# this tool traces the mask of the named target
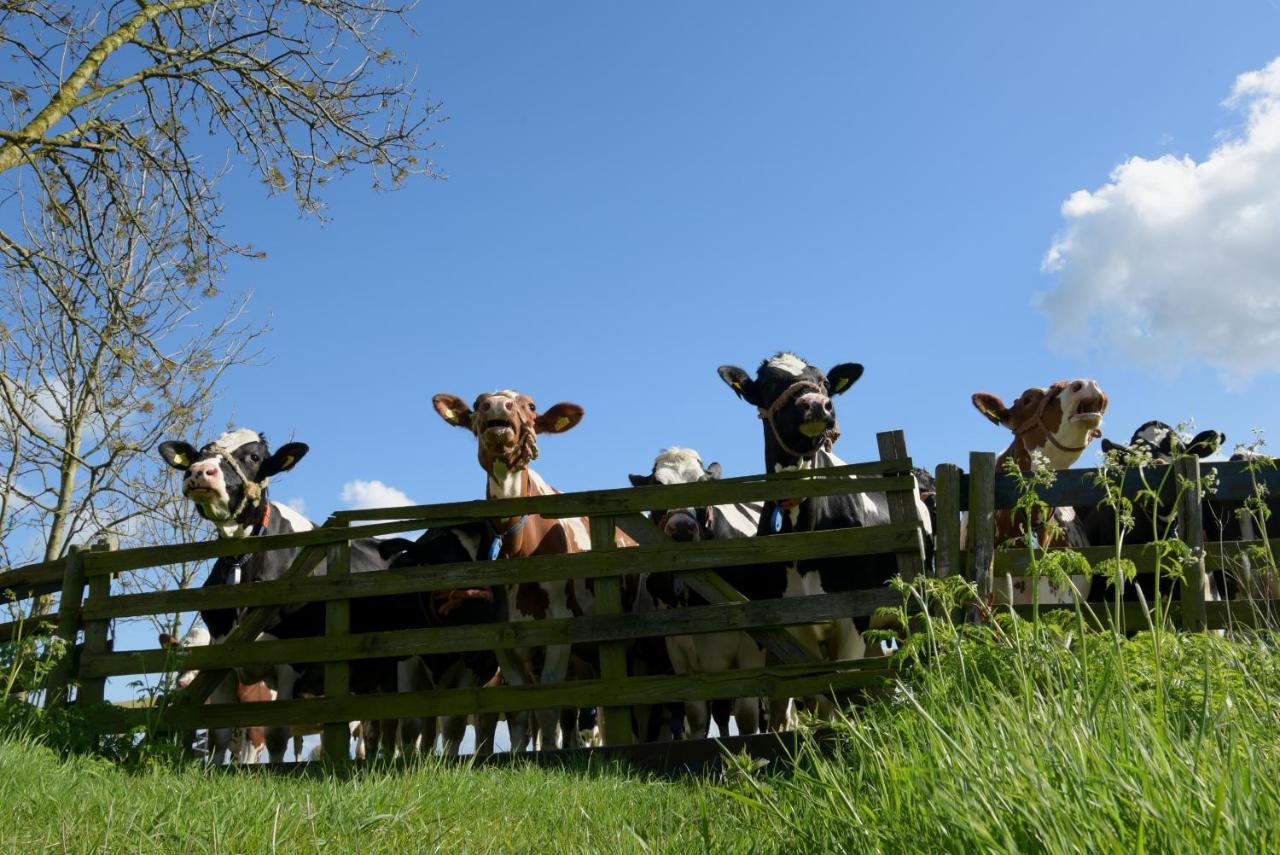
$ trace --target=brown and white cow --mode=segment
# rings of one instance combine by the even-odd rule
[[[1003,472],[1007,461],[1013,460],[1021,472],[1030,472],[1038,462],[1054,470],[1067,469],[1077,461],[1091,442],[1102,435],[1100,429],[1109,399],[1092,378],[1056,382],[1046,388],[1030,387],[1009,406],[997,396],[986,392],[975,393],[972,397],[974,407],[992,422],[1009,430],[1013,435],[1011,443],[997,458],[997,472]],[[1054,508],[1053,516],[1061,533],[1055,536],[1042,519],[1018,520],[1010,509],[997,511],[995,517],[995,537],[997,546],[1008,543],[1023,535],[1023,528],[1029,524],[1039,547],[1089,545],[1073,507]],[[1038,592],[1032,591],[1028,579],[1020,578],[1013,582],[1013,603],[1071,603],[1074,592],[1059,587],[1046,578],[1040,578]],[[1081,596],[1087,593],[1088,579],[1083,576],[1072,576],[1071,581]]]
[[[487,475],[486,498],[512,498],[557,494],[529,465],[538,455],[538,434],[561,434],[579,424],[584,411],[578,404],[558,403],[540,414],[531,397],[509,389],[480,395],[471,406],[454,394],[436,394],[433,399],[434,409],[448,424],[468,430],[477,438],[478,462]],[[532,514],[488,521],[494,542],[489,554],[495,558],[518,558],[586,551],[591,547],[586,518],[551,519]],[[553,583],[525,583],[507,586],[505,593],[511,621],[565,618],[593,613],[592,587],[582,579]],[[497,651],[505,681],[516,686],[535,681],[545,684],[562,683],[569,673],[571,646],[551,645],[541,651],[542,666],[535,672],[533,663],[540,651],[528,649]],[[558,711],[539,710],[536,715],[541,748],[555,748]],[[530,738],[521,717],[512,716],[512,751],[524,751]],[[615,533],[617,546],[635,545],[625,534]],[[577,732],[564,733],[565,748],[577,743]]]

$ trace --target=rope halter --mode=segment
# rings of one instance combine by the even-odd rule
[[[1056,394],[1052,396],[1046,394],[1041,400],[1035,412],[1034,421],[1020,429],[1014,431],[1014,435],[1018,437],[1035,429],[1039,428],[1043,430],[1049,442],[1059,450],[1064,452],[1077,454],[1083,452],[1090,442],[1095,438],[1101,435],[1101,431],[1095,428],[1088,433],[1084,444],[1079,446],[1067,446],[1058,441],[1044,421],[1044,413],[1050,401],[1061,394],[1061,390]]]
[[[269,478],[263,478],[259,482],[249,478],[238,460],[228,451],[215,443],[209,443],[201,449],[202,458],[210,456],[215,456],[226,462],[241,480],[243,485],[242,496],[240,501],[232,511],[231,518],[237,521],[246,507],[251,504],[255,507],[260,504],[268,485]]]
[[[790,447],[783,439],[776,424],[776,417],[783,407],[789,404],[805,390],[827,395],[827,390],[823,385],[811,380],[801,379],[791,385],[767,408],[757,407],[758,417],[768,424],[776,441],[783,451],[792,456],[803,459],[809,452],[799,452]],[[839,435],[838,427],[834,426],[826,432],[823,443],[829,450]]]

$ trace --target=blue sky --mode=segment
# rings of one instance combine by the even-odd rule
[[[1211,160],[1225,139],[1271,151],[1248,131],[1250,110],[1280,97],[1265,87],[1226,106],[1240,75],[1265,69],[1280,53],[1280,10],[1270,3],[750,3],[648,4],[427,2],[411,16],[420,36],[393,39],[450,119],[434,133],[445,181],[419,181],[396,193],[373,193],[359,177],[337,183],[328,194],[330,223],[299,218],[287,197],[264,202],[262,186],[242,169],[223,184],[230,232],[268,252],[266,261],[236,264],[228,289],[253,289],[253,312],[272,318],[265,365],[234,370],[224,388],[217,418],[311,444],[311,455],[271,487],[277,500],[301,500],[314,520],[343,505],[344,484],[375,479],[419,502],[475,498],[484,490],[472,440],[431,411],[431,394],[520,388],[545,406],[564,399],[584,405],[587,417],[572,433],[544,439],[538,471],[562,490],[625,486],[628,471],[646,471],[660,447],[688,444],[735,475],[762,469],[760,423],[714,373],[722,362],[751,368],[772,351],[789,349],[822,366],[858,360],[866,375],[838,404],[844,437],[836,451],[849,461],[875,456],[875,431],[902,427],[917,463],[966,462],[969,450],[1000,450],[1008,437],[974,412],[968,396],[983,389],[1011,398],[1027,387],[1079,375],[1097,378],[1112,398],[1107,434],[1121,440],[1145,419],[1192,420],[1241,440],[1251,428],[1280,428],[1280,359],[1270,343],[1249,367],[1214,355],[1280,325],[1266,241],[1255,269],[1238,274],[1245,303],[1230,301],[1238,280],[1229,263],[1150,266],[1170,256],[1160,242],[1190,251],[1242,209],[1280,217],[1280,172],[1264,173],[1244,200],[1195,185],[1185,194],[1227,201],[1198,207],[1175,234],[1155,222],[1136,168],[1107,190],[1114,168],[1130,161],[1176,186],[1178,169]],[[1041,269],[1047,252],[1066,235],[1069,252],[1058,270]],[[1062,204],[1081,189],[1089,194],[1067,218]],[[1036,307],[1040,292],[1050,297],[1058,322]],[[1187,320],[1212,328],[1206,338],[1187,331]],[[1224,171],[1190,170],[1204,183]]]

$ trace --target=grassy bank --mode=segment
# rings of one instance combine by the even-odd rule
[[[1055,633],[1020,625],[944,628],[916,638],[906,651],[927,654],[905,683],[841,722],[834,755],[804,755],[787,774],[768,775],[744,768],[710,779],[652,780],[615,770],[461,769],[429,763],[409,770],[364,770],[347,779],[234,774],[159,764],[133,772],[81,754],[63,757],[20,736],[0,743],[0,846],[5,850],[254,852],[273,849],[360,851],[448,850],[489,851],[911,851],[1246,852],[1280,851],[1280,655],[1266,638],[1232,642],[1214,635],[1146,635],[1125,643],[1102,635],[1078,636],[1068,651]]]

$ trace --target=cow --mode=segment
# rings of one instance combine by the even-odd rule
[[[391,560],[391,568],[413,568],[475,561],[494,539],[482,522],[429,530],[406,549],[396,552]],[[418,605],[428,627],[439,628],[495,623],[500,619],[493,590],[487,587],[424,592],[417,595]],[[486,650],[463,653],[425,653],[417,658],[426,683],[422,688],[442,689],[469,688],[486,685],[493,679],[498,669],[496,657]],[[455,757],[459,752],[467,721],[467,716],[445,716],[440,723],[444,754]],[[492,727],[497,720],[486,719],[476,721],[476,754],[486,754],[492,751]],[[433,743],[436,729],[432,726],[425,729]]]
[[[1122,534],[1124,543],[1134,545],[1151,543],[1159,539],[1177,537],[1177,482],[1168,466],[1179,455],[1193,455],[1202,459],[1216,453],[1226,440],[1225,434],[1209,429],[1190,437],[1161,421],[1151,420],[1137,428],[1126,445],[1117,443],[1103,437],[1101,450],[1122,465],[1151,466],[1152,472],[1145,480],[1161,496],[1158,509],[1141,500],[1134,502],[1131,530]],[[1104,504],[1075,508],[1089,544],[1093,546],[1115,546],[1118,540],[1117,516],[1114,508]],[[1155,603],[1155,578],[1144,573],[1132,583],[1123,583],[1121,598],[1124,602],[1138,602],[1135,585],[1140,588],[1147,603]],[[1109,602],[1115,595],[1107,590],[1115,582],[1113,578],[1098,576],[1093,579],[1089,595],[1089,602]],[[1160,587],[1163,598],[1177,597],[1178,585],[1166,577]],[[1212,584],[1206,588],[1206,596],[1216,600]]]
[[[981,392],[972,395],[972,404],[984,417],[1014,434],[1011,443],[997,458],[997,472],[1002,472],[1011,460],[1021,472],[1030,472],[1039,462],[1053,470],[1067,469],[1074,464],[1093,440],[1101,436],[1101,426],[1109,401],[1095,380],[1088,379],[1055,382],[1046,388],[1030,387],[1009,406],[993,393]],[[1058,526],[1047,526],[1042,519],[1021,520],[1009,509],[998,510],[995,515],[995,538],[997,546],[1012,544],[1024,535],[1023,527],[1028,525],[1038,547],[1063,546],[1087,546],[1088,542],[1073,507],[1060,507],[1052,512]],[[1071,603],[1077,591],[1083,594],[1087,581],[1084,576],[1071,576],[1074,591],[1059,587],[1047,578],[1040,578],[1037,590],[1032,591],[1028,579],[1020,578],[1013,581],[1013,600],[1014,604],[1039,603]]]
[[[272,452],[263,434],[244,428],[226,432],[199,450],[186,441],[165,441],[157,447],[167,465],[183,473],[182,492],[196,507],[198,514],[215,526],[221,539],[243,540],[253,537],[313,530],[314,525],[288,506],[268,499],[268,479],[293,468],[310,450],[301,442],[290,442]],[[273,581],[282,577],[300,549],[288,548],[218,558],[203,585],[207,586]],[[415,628],[425,624],[418,602],[402,597],[371,597],[351,601],[350,632],[357,633]],[[350,686],[353,692],[412,690],[421,686],[411,659],[399,665],[378,659],[367,663],[353,663]],[[325,633],[325,605],[317,602],[285,606],[258,640],[316,637]],[[298,680],[307,672],[315,694],[322,668],[279,665],[269,668],[237,668],[226,680],[248,685],[265,679],[283,700],[299,696]],[[359,537],[351,542],[350,572],[376,572],[389,567],[388,543]],[[221,643],[234,627],[238,616],[234,609],[214,609],[200,612],[214,643]],[[283,761],[290,731],[283,728],[268,728],[267,745],[272,762]],[[233,700],[234,685],[227,684],[214,694],[223,700]],[[325,575],[331,552],[313,569],[313,576]],[[414,745],[416,734],[410,734],[405,746]],[[402,722],[401,731],[413,729],[411,723]],[[407,546],[409,541],[397,540],[398,546]]]
[[[782,352],[762,361],[753,378],[741,367],[726,364],[718,369],[719,376],[739,398],[755,408],[763,428],[765,465],[768,472],[830,468],[844,464],[831,450],[840,434],[833,399],[849,390],[863,376],[863,365],[842,362],[826,373],[793,353]],[[744,575],[742,593],[752,600],[842,592],[883,587],[898,571],[895,555],[865,555],[848,558],[811,560],[754,569],[750,575]],[[842,495],[765,502],[757,529],[757,536],[879,525],[889,522],[887,497],[882,493],[855,493]],[[872,625],[868,617],[844,618],[825,624],[791,628],[793,633],[819,658],[844,660],[864,657],[867,652],[862,633]],[[787,712],[779,700],[770,704],[770,728],[784,728]],[[928,532],[930,520],[917,495],[916,512],[920,525]],[[833,710],[827,699],[818,699],[825,713]]]
[[[763,667],[766,663],[765,652],[748,633],[734,631],[693,635],[668,636],[664,640],[671,666],[676,674],[716,673],[735,668]],[[758,528],[761,506],[756,503],[653,510],[650,516],[660,530],[677,542],[689,542],[753,537]],[[656,458],[649,473],[629,475],[632,486],[665,485],[717,480],[721,477],[721,466],[717,462],[704,466],[700,455],[693,449],[675,447],[663,450]],[[646,588],[660,608],[677,608],[707,604],[703,598],[680,583],[673,573],[653,572],[646,579]],[[709,711],[719,712],[716,723],[722,736],[728,736],[728,708],[723,705],[691,700],[683,705],[688,737],[693,739],[706,738],[709,728]],[[756,733],[760,724],[759,699],[755,697],[736,699],[732,707],[740,733]],[[723,568],[718,572],[732,584],[743,584],[741,576],[754,572],[755,567]]]
[[[531,397],[509,389],[479,395],[471,406],[456,395],[443,393],[433,396],[433,408],[447,424],[469,431],[476,438],[478,462],[486,474],[486,497],[492,499],[536,496],[557,493],[529,465],[538,457],[538,435],[565,433],[580,422],[584,408],[572,403],[559,403],[540,413]],[[573,553],[590,549],[590,538],[585,518],[552,519],[529,514],[516,517],[489,521],[492,543],[489,554],[492,559]],[[510,619],[518,621],[579,616],[593,613],[592,586],[579,579],[560,583],[527,583],[505,586],[504,597]],[[504,679],[513,686],[534,682],[533,664],[537,650],[524,649],[497,651]],[[535,681],[546,685],[565,681],[570,663],[570,644],[546,646]],[[540,748],[554,748],[559,716],[557,710],[538,710],[536,716]],[[512,751],[526,750],[530,736],[521,716],[512,716]],[[564,747],[574,747],[578,739],[577,727],[564,734]],[[614,542],[620,546],[635,545],[629,537],[617,531]]]

